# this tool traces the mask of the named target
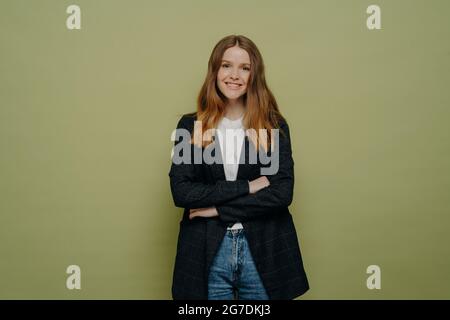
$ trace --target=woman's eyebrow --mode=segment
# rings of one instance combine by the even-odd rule
[[[227,60],[222,60],[222,62],[227,62],[232,64],[232,62]],[[252,64],[248,63],[241,63],[241,65],[249,65],[249,66]]]

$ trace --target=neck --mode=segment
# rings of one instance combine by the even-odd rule
[[[243,104],[241,100],[230,100],[227,105],[225,111],[225,116],[231,120],[235,120],[241,117],[243,114],[245,110],[245,106]]]

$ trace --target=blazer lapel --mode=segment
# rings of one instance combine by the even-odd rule
[[[211,170],[215,181],[220,180],[226,180],[225,178],[224,165],[220,163],[214,162],[214,163],[206,167],[210,167]],[[220,159],[220,162],[223,162],[219,140],[214,137],[214,148],[211,153],[212,157],[216,157],[215,153],[218,152],[217,158]]]
[[[240,163],[238,167],[237,178],[235,179],[242,179],[248,176],[248,174],[247,174],[251,167],[250,168],[249,157],[249,147],[253,147],[253,144],[249,143],[249,140],[247,135],[246,134],[242,146],[243,150],[241,150],[240,159]]]

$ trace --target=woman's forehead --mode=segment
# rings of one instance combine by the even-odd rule
[[[247,51],[241,48],[237,47],[231,47],[224,51],[222,60],[225,61],[230,62],[234,62],[245,63],[250,64],[250,59],[249,55]]]

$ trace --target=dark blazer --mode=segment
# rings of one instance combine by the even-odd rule
[[[294,182],[294,169],[288,124],[281,120],[279,139],[279,171],[273,175],[267,175],[271,185],[253,194],[250,194],[248,181],[261,177],[260,168],[270,164],[261,164],[258,156],[258,163],[254,164],[249,163],[249,148],[254,146],[246,136],[244,140],[246,152],[241,152],[241,156],[245,157],[245,162],[239,165],[236,181],[226,181],[223,165],[218,163],[208,164],[193,164],[194,150],[197,146],[191,145],[191,164],[176,164],[172,162],[169,174],[171,191],[175,205],[184,209],[183,216],[180,225],[173,277],[172,292],[173,299],[207,299],[208,277],[210,266],[229,225],[238,221],[242,223],[255,264],[270,299],[292,299],[304,293],[310,288],[303,265],[297,234],[288,207],[292,203]],[[189,220],[189,209],[208,207],[215,206],[220,216],[209,218],[198,217]],[[179,121],[177,127],[187,129],[192,135],[196,113],[184,114]],[[176,137],[175,145],[183,140]],[[214,142],[220,147],[218,140]]]

